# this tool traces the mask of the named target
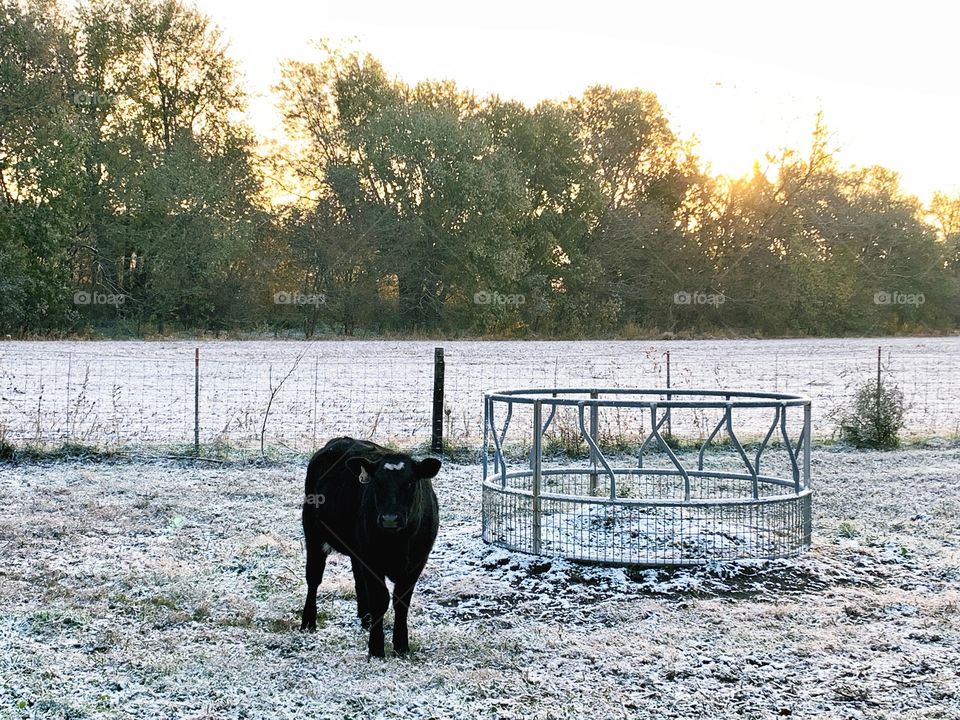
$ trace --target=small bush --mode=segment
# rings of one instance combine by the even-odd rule
[[[4,424],[0,424],[0,462],[8,462],[13,460],[16,453],[16,449],[12,442],[7,439],[7,429]]]
[[[859,534],[856,525],[853,521],[844,520],[837,527],[837,535],[842,538],[849,539],[855,538]]]
[[[899,433],[902,429],[905,406],[903,393],[894,385],[881,385],[878,391],[877,381],[870,381],[858,388],[851,410],[841,419],[841,437],[860,449],[865,447],[885,449],[897,447],[899,443]]]

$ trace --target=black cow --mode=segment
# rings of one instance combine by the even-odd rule
[[[331,440],[312,457],[307,470],[302,518],[307,553],[306,574],[308,589],[302,616],[301,630],[316,630],[316,595],[323,576],[327,556],[333,549],[350,557],[356,589],[358,615],[364,628],[369,628],[369,657],[384,657],[383,617],[390,602],[385,577],[394,583],[393,603],[395,614],[393,633],[394,652],[401,656],[409,651],[407,617],[413,589],[424,567],[438,532],[439,514],[438,502],[430,480],[440,469],[441,463],[432,457],[419,462],[404,454],[395,453],[374,443],[343,437]]]

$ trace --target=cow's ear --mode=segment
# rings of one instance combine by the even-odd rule
[[[354,457],[347,460],[345,464],[350,472],[357,476],[360,484],[368,484],[371,480],[372,466],[369,462],[362,458]]]
[[[435,477],[441,468],[441,464],[439,460],[432,458],[428,458],[421,461],[415,462],[415,471],[418,477],[422,479],[427,479]]]

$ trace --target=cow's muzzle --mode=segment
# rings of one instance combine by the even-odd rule
[[[378,518],[378,525],[381,529],[394,531],[403,529],[404,525],[404,520],[402,516],[398,514],[388,513],[390,514],[381,514]]]

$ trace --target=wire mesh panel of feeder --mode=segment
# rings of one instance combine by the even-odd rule
[[[555,388],[499,391],[485,395],[482,504],[483,540],[510,550],[604,564],[670,566],[695,565],[716,561],[789,557],[805,550],[810,545],[812,498],[810,467],[811,402],[807,397],[786,394],[720,390]]]

